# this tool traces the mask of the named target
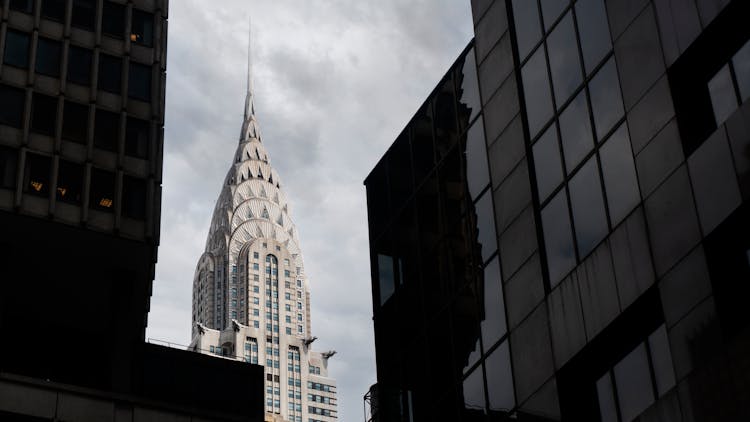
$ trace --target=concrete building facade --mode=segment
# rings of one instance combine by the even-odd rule
[[[476,38],[441,81],[366,180],[368,200],[378,384],[374,389],[379,420],[464,420],[660,421],[747,420],[750,330],[746,302],[750,272],[750,236],[748,199],[750,34],[748,2],[699,0],[676,3],[665,0],[489,1],[471,1]]]
[[[312,336],[310,314],[310,289],[303,262],[297,230],[291,218],[290,205],[282,188],[281,178],[271,164],[262,139],[254,108],[251,63],[249,63],[249,74],[244,117],[238,146],[215,207],[205,249],[197,264],[193,284],[193,338],[190,346],[193,350],[225,356],[265,366],[265,401],[266,421],[308,422],[331,421],[336,419],[336,382],[328,374],[328,360],[335,352],[320,353],[311,350]]]
[[[0,318],[0,416],[3,421],[137,421],[172,420],[217,421],[262,420],[262,367],[218,360],[197,354],[144,343],[159,237],[165,95],[168,0],[7,0],[0,2]],[[232,387],[231,392],[198,391],[194,386],[221,382]]]

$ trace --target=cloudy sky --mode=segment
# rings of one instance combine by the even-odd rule
[[[372,328],[365,190],[363,180],[472,36],[469,0],[219,0],[177,0],[170,3],[167,98],[161,238],[147,337],[183,344],[190,343],[191,287],[195,265],[204,248],[213,205],[236,148],[242,120],[246,74],[248,19],[252,15],[253,54],[256,112],[271,161],[282,177],[300,239],[311,290],[313,335],[317,335],[316,350],[338,350],[328,368],[339,383],[339,421],[362,421],[362,396],[376,379]]]

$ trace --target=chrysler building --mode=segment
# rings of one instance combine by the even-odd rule
[[[277,171],[272,167],[255,115],[251,60],[248,56],[248,81],[243,122],[238,145],[215,206],[204,252],[197,263],[193,283],[192,336],[190,349],[265,366],[265,421],[312,422],[336,420],[336,384],[327,371],[328,360],[335,352],[316,352],[311,350],[312,336],[310,314],[310,287],[304,268],[298,233],[291,217],[290,206]]]

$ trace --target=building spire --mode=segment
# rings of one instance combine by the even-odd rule
[[[245,113],[244,117],[246,121],[252,116],[254,116],[254,107],[253,94],[254,88],[253,84],[252,67],[252,35],[251,37],[252,29],[251,18],[249,19],[248,38],[248,50],[247,57],[248,61],[247,76],[247,89],[246,96]]]

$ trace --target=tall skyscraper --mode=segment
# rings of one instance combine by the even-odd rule
[[[368,394],[375,421],[685,421],[750,420],[750,307],[750,88],[750,2],[740,0],[671,2],[667,0],[578,0],[572,1],[498,0],[472,2],[475,36],[366,179],[370,238],[376,355],[378,383]]]
[[[135,422],[177,419],[241,421],[262,420],[262,367],[218,360],[195,353],[144,343],[159,235],[167,40],[168,0],[11,0],[0,4],[0,253],[0,414],[0,421],[42,421],[127,420]],[[214,385],[220,382],[230,391],[199,391],[194,385]]]
[[[247,91],[243,123],[238,146],[215,207],[204,253],[198,261],[193,284],[193,338],[190,348],[265,366],[266,420],[295,422],[332,421],[336,419],[336,382],[328,376],[328,360],[335,352],[314,352],[309,347],[315,339],[311,333],[309,284],[305,273],[297,230],[291,218],[289,205],[279,175],[271,165],[256,119],[253,97],[252,65],[249,54]]]

